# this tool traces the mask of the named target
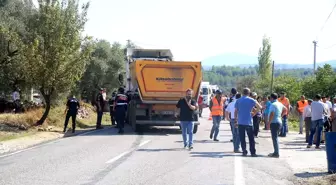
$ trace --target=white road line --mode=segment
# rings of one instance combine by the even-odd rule
[[[0,156],[0,158],[2,158],[14,155],[22,152],[27,151],[40,147],[48,145],[56,142],[57,140],[56,141],[52,141],[44,144],[38,144],[35,146],[30,147],[25,149],[20,150],[10,153],[3,155]]]
[[[242,158],[237,156],[235,156],[234,159],[234,164],[235,172],[234,176],[235,176],[234,180],[234,184],[237,185],[245,185],[245,180],[243,174],[243,167]]]
[[[55,141],[51,141],[44,144],[38,144],[35,146],[29,147],[25,149],[20,150],[10,153],[4,155],[0,155],[0,158],[2,158],[14,155],[22,152],[27,151],[34,149],[38,147],[40,147],[55,143],[56,142],[59,140],[64,139],[68,139],[73,137],[64,137],[66,138],[60,137],[62,138],[56,138],[56,140]],[[95,132],[100,131],[102,130],[91,130],[93,131],[90,131],[80,134],[74,136],[82,136]]]
[[[150,142],[152,140],[145,140],[147,141],[143,141],[143,142],[139,144],[139,148],[140,147]]]
[[[128,151],[124,152],[117,156],[113,158],[106,162],[106,164],[109,164],[114,162],[121,158],[127,154],[131,152],[132,151]]]
[[[124,156],[132,152],[134,150],[128,150],[130,151],[126,151],[111,159],[106,162],[106,164],[110,164],[118,160]],[[140,147],[150,142],[152,140],[146,140],[142,142],[137,146]]]

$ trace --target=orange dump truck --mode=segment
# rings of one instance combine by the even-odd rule
[[[202,78],[201,62],[188,62],[172,61],[172,55],[170,50],[159,50],[137,49],[127,49],[126,75],[127,77],[126,90],[130,100],[127,116],[128,122],[136,132],[144,125],[155,126],[180,126],[180,123],[174,115],[177,102],[180,98],[184,97],[187,89],[191,88],[193,91],[195,100],[197,100],[201,84]],[[199,124],[198,115],[195,111],[194,126],[194,133],[196,133]]]

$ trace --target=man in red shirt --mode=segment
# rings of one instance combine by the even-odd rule
[[[198,99],[199,111],[199,117],[202,117],[203,105],[203,100],[202,93],[201,91]]]

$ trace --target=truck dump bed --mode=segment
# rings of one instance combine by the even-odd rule
[[[132,75],[131,81],[133,85],[139,87],[139,93],[141,98],[144,103],[169,102],[175,102],[180,98],[185,96],[186,90],[190,88],[194,90],[193,95],[197,97],[198,92],[201,84],[202,78],[201,62],[197,62],[159,61],[141,60],[137,60],[131,64],[130,68]]]

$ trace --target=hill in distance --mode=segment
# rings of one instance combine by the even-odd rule
[[[211,69],[212,66],[224,66],[222,65],[231,66],[248,67],[252,66],[253,67],[258,64],[258,57],[254,56],[244,55],[246,54],[232,53],[227,53],[225,54],[219,55],[212,57],[206,59],[202,61],[202,65],[204,69]],[[301,64],[293,62],[294,63],[288,64],[279,64],[275,63],[275,68],[278,69],[288,69],[309,68],[313,69],[313,64]],[[317,63],[317,67],[322,66],[325,64],[329,64],[334,68],[336,68],[336,60],[332,60],[328,61],[320,62]]]

